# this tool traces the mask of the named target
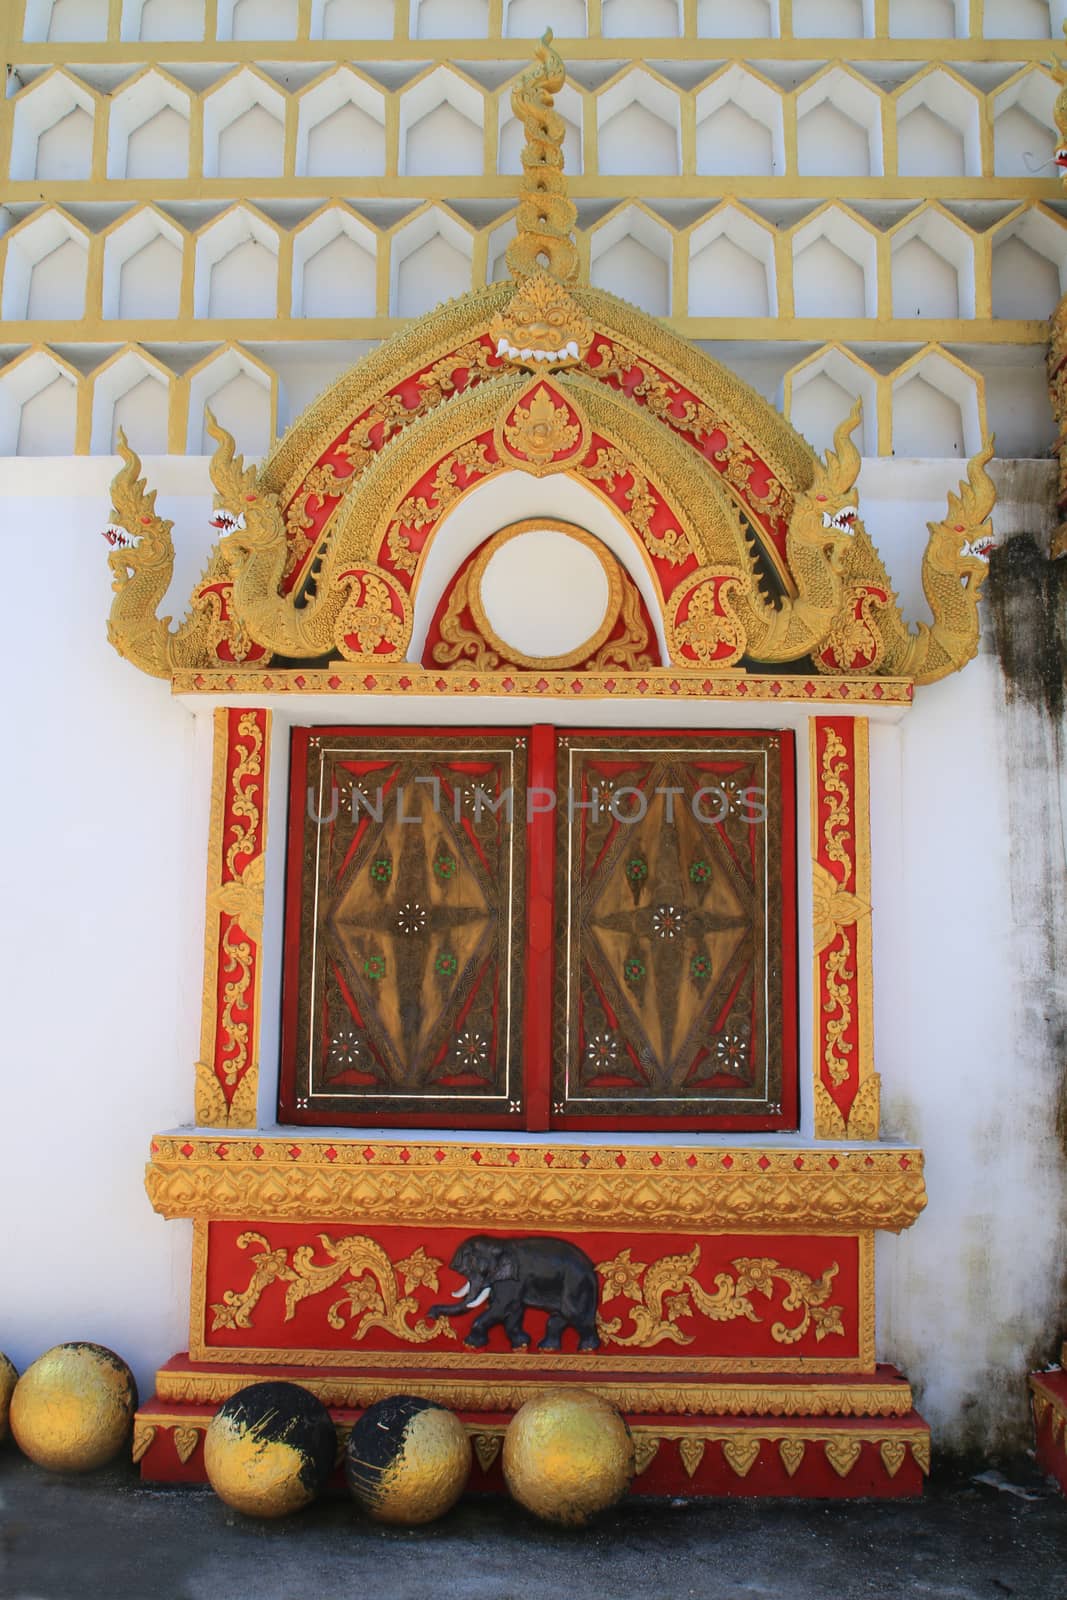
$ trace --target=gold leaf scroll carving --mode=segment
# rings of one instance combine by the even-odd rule
[[[554,403],[552,394],[546,387],[540,386],[525,405],[518,403],[511,413],[512,420],[503,422],[502,432],[505,448],[510,454],[525,458],[520,464],[540,476],[557,466],[563,468],[564,462],[555,463],[554,457],[565,451],[571,455],[583,432],[580,420],[571,422],[568,406]]]
[[[437,466],[430,490],[430,497],[410,496],[400,505],[387,533],[387,546],[391,560],[398,571],[413,574],[419,563],[420,553],[411,549],[407,529],[419,531],[435,523],[464,492],[467,485],[456,474],[484,476],[497,470],[499,464],[489,461],[484,444],[478,441],[470,441],[441,461]]]
[[[769,517],[782,515],[785,496],[782,484],[768,471],[765,491],[757,492],[751,482],[755,468],[765,466],[751,448],[722,417],[718,416],[702,401],[682,397],[679,385],[662,374],[646,359],[619,342],[603,343],[594,346],[600,364],[594,371],[603,380],[614,377],[628,394],[661,423],[702,443],[717,431],[724,436],[724,444],[713,456],[721,466],[725,480],[737,489],[751,508]],[[627,385],[625,380],[633,372],[641,373],[637,384]]]
[[[760,1449],[760,1439],[742,1435],[737,1438],[724,1441],[723,1446],[724,1457],[734,1473],[741,1478],[746,1476],[758,1457]]]
[[[387,394],[353,424],[335,452],[351,464],[351,475],[340,480],[327,468],[313,468],[301,481],[287,484],[286,495],[293,495],[286,517],[287,549],[284,577],[302,564],[312,543],[309,532],[315,521],[306,509],[309,496],[349,496],[363,472],[390,440],[458,390],[456,373],[465,373],[468,390],[500,370],[489,347],[479,339],[462,345],[415,377],[416,404],[408,405],[401,394]]]
[[[861,1441],[853,1438],[841,1437],[842,1438],[827,1440],[824,1445],[825,1454],[835,1472],[842,1478],[847,1477],[859,1459],[862,1446]]]
[[[672,659],[687,665],[697,664],[721,670],[735,665],[743,654],[747,643],[746,633],[729,600],[733,593],[743,590],[746,580],[740,569],[728,568],[712,569],[700,568],[671,597],[671,609],[667,621],[668,642]],[[678,619],[683,607],[686,613],[683,620]],[[728,647],[729,654],[720,653],[724,645]]]
[[[200,1436],[199,1430],[195,1427],[175,1427],[171,1432],[176,1453],[180,1462],[186,1464],[196,1449]]]
[[[135,1419],[132,1447],[132,1459],[135,1464],[140,1462],[152,1445],[157,1435],[158,1430],[156,1426],[147,1424],[140,1420]]]
[[[847,929],[841,929],[838,946],[827,955],[824,978],[825,983],[824,1062],[834,1084],[838,1086],[848,1080],[849,1064],[845,1057],[853,1051],[853,1044],[844,1037],[852,1023],[851,987],[856,977],[855,967],[848,965],[852,959],[852,939]]]
[[[827,1304],[839,1267],[836,1261],[817,1279],[769,1258],[738,1258],[731,1263],[737,1278],[725,1271],[716,1275],[714,1293],[709,1294],[692,1276],[701,1259],[699,1244],[685,1254],[665,1257],[651,1265],[633,1260],[629,1246],[614,1258],[596,1266],[603,1283],[602,1301],[619,1298],[629,1301],[630,1332],[622,1333],[623,1319],[598,1317],[598,1329],[603,1340],[613,1345],[646,1348],[664,1341],[688,1345],[694,1338],[678,1327],[680,1317],[699,1314],[719,1323],[742,1317],[755,1324],[761,1321],[750,1297],[754,1292],[770,1300],[776,1278],[787,1285],[788,1291],[781,1305],[784,1312],[801,1312],[800,1320],[792,1325],[777,1320],[770,1329],[776,1343],[796,1344],[813,1325],[818,1343],[830,1333],[844,1335],[841,1306]]]
[[[410,636],[412,619],[411,604],[405,592],[387,572],[372,566],[359,566],[338,575],[338,582],[349,584],[351,592],[335,624],[335,640],[342,655],[349,660],[359,660],[376,654],[380,642],[387,644],[398,657],[402,657]],[[359,641],[355,646],[350,642],[354,636]]]
[[[651,526],[656,506],[648,480],[619,448],[610,446],[599,448],[592,463],[583,463],[575,469],[590,481],[598,482],[614,495],[625,478],[630,476],[630,486],[622,491],[628,517],[638,532],[648,552],[672,565],[681,565],[694,554],[688,539],[679,528],[671,526],[657,533]]]
[[[500,1435],[479,1432],[471,1435],[471,1442],[481,1470],[486,1473],[490,1470],[500,1452],[503,1440]]]
[[[855,923],[870,913],[871,907],[866,901],[841,889],[837,878],[826,868],[816,861],[813,865],[813,913],[815,953],[818,954],[829,946],[840,928]]]
[[[621,615],[624,630],[621,637],[606,644],[597,653],[592,664],[595,669],[603,670],[612,667],[633,671],[644,665],[651,665],[655,659],[650,631],[642,616],[639,592],[631,583],[624,585]]]
[[[245,780],[259,778],[262,772],[262,753],[264,737],[258,712],[248,712],[239,717],[235,745],[237,762],[230,779],[229,814],[234,819],[229,829],[230,841],[226,849],[225,868],[230,877],[237,877],[235,864],[238,856],[251,853],[260,819],[260,812],[254,796],[254,785],[246,789]]]
[[[500,664],[500,657],[487,646],[480,634],[466,625],[463,620],[463,613],[469,604],[469,573],[463,573],[457,580],[439,624],[440,640],[433,646],[432,659],[441,666],[450,666],[465,656],[478,671],[491,670]]]
[[[833,727],[827,727],[821,766],[821,779],[822,793],[826,796],[827,812],[823,825],[823,843],[828,859],[842,868],[842,881],[847,880],[851,869],[851,859],[845,845],[852,840],[850,790],[847,772],[848,759],[846,749],[843,742]]]
[[[329,1306],[325,1316],[330,1327],[339,1330],[349,1324],[354,1341],[362,1339],[373,1329],[379,1328],[408,1343],[423,1343],[440,1335],[455,1338],[453,1324],[445,1321],[411,1321],[419,1307],[411,1291],[423,1285],[436,1291],[441,1260],[428,1256],[420,1246],[411,1256],[394,1265],[382,1247],[366,1236],[353,1235],[336,1241],[323,1232],[317,1241],[329,1260],[323,1264],[315,1263],[313,1245],[300,1245],[290,1252],[284,1247],[273,1248],[265,1235],[250,1231],[237,1237],[238,1248],[260,1247],[252,1253],[256,1264],[245,1290],[225,1289],[221,1301],[210,1306],[214,1316],[212,1331],[251,1328],[262,1294],[275,1280],[286,1283],[284,1321],[291,1320],[300,1301],[325,1292],[349,1277],[344,1293]]]
[[[825,1005],[823,1060],[831,1080],[836,1087],[847,1081],[851,1069],[847,1057],[854,1049],[846,1037],[853,1020],[853,987],[856,977],[853,937],[849,927],[871,908],[840,889],[853,869],[848,847],[852,840],[851,794],[846,747],[836,731],[828,726],[821,764],[821,789],[827,806],[822,829],[823,848],[827,859],[842,869],[840,881],[827,867],[817,867],[814,876],[816,953],[835,943],[826,958],[824,971]]]
[[[231,1088],[244,1073],[249,1061],[249,1025],[235,1015],[248,1007],[248,993],[252,979],[252,945],[244,936],[238,922],[230,922],[220,947],[220,967],[226,979],[222,993],[222,1005],[219,1022],[221,1036],[229,1043],[225,1046],[234,1052],[224,1061],[223,1070],[226,1085]]]
[[[265,863],[263,852],[260,782],[263,772],[266,722],[261,713],[252,711],[238,716],[233,747],[236,761],[229,775],[221,752],[216,751],[210,860],[218,863],[220,880],[208,891],[202,1060],[196,1064],[195,1105],[197,1121],[200,1126],[254,1125],[257,1076],[251,1059],[253,1023],[248,1020],[254,965],[253,946],[261,937]],[[224,979],[220,997],[216,989],[220,975]]]

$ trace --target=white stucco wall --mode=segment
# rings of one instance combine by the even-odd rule
[[[154,1217],[140,1184],[150,1133],[192,1118],[192,1067],[198,1048],[210,723],[120,660],[104,639],[110,580],[99,530],[106,519],[113,460],[5,461],[0,523],[6,558],[21,574],[6,698],[10,732],[3,805],[5,908],[2,937],[4,1134],[0,1200],[8,1244],[0,1344],[20,1366],[62,1338],[100,1339],[126,1355],[148,1393],[154,1367],[185,1345],[190,1228]],[[908,1235],[879,1239],[879,1355],[905,1367],[941,1443],[995,1443],[1021,1424],[1027,1363],[1052,1351],[1060,1332],[1065,1179],[1055,1126],[1063,1070],[1056,1048],[1060,988],[1050,974],[1064,871],[1055,747],[1046,718],[1028,705],[1007,705],[1000,665],[987,641],[981,657],[959,676],[919,692],[914,710],[872,726],[877,1063],[882,1075],[885,1132],[927,1149],[930,1208]],[[940,516],[959,464],[866,461],[861,482],[863,510],[912,618],[924,614],[918,575],[927,517]],[[205,462],[163,459],[144,463],[176,528],[180,556],[170,606],[179,612],[211,539]],[[996,517],[1001,534],[1040,530],[1051,480],[1047,462],[999,469],[1005,495]],[[371,705],[331,700],[330,719],[373,717]],[[566,706],[558,721],[604,720],[606,708]],[[799,891],[802,941],[811,913],[803,866]],[[286,753],[277,730],[273,770],[277,799]],[[802,1040],[809,1060],[810,1002],[802,998]],[[308,721],[324,708],[288,705],[288,717]],[[446,721],[471,719],[471,708],[449,705]],[[267,1016],[262,1039],[268,1063],[275,1035]],[[396,723],[405,713],[393,702],[379,716]],[[261,1104],[266,1119],[273,1094],[268,1072]],[[671,724],[685,726],[686,708],[672,708]],[[275,812],[269,849],[282,848]],[[725,711],[692,722],[737,721]],[[277,945],[277,907],[265,933]],[[800,845],[808,834],[802,786]],[[800,957],[802,997],[810,964]]]

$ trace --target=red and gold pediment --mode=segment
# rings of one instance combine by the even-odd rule
[[[978,457],[945,522],[932,525],[922,576],[935,621],[911,630],[900,613],[888,575],[861,522],[855,486],[861,462],[850,438],[859,414],[840,427],[834,449],[821,461],[780,414],[733,373],[638,308],[577,281],[573,206],[566,194],[558,151],[545,149],[545,110],[563,65],[546,44],[538,67],[516,91],[516,113],[528,120],[518,237],[508,255],[513,278],[440,306],[361,361],[295,422],[259,470],[245,466],[224,430],[209,424],[218,445],[211,467],[221,536],[176,630],[157,615],[174,567],[169,524],[158,517],[132,451],[114,483],[109,560],[115,581],[108,637],[140,668],[193,689],[254,673],[299,671],[302,663],[367,661],[391,668],[419,661],[420,590],[436,544],[452,535],[468,501],[506,473],[510,511],[489,533],[542,511],[538,481],[567,478],[609,506],[629,545],[622,566],[649,574],[653,621],[669,655],[662,668],[676,674],[811,675],[825,698],[834,679],[853,700],[876,677],[884,694],[958,670],[978,648],[977,603],[988,557],[992,486]],[[453,590],[469,548],[452,562]]]

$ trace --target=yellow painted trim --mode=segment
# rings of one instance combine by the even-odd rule
[[[793,36],[788,28],[789,0],[779,0],[783,19],[781,37],[722,40],[729,53],[716,52],[714,38],[689,35],[624,39],[600,35],[600,0],[588,0],[588,34],[566,40],[568,60],[677,60],[690,62],[704,54],[709,62],[767,60],[811,62],[831,58],[850,61],[1045,62],[1056,45],[1053,40],[964,38],[946,40],[867,37],[822,40]],[[268,55],[271,61],[344,62],[353,60],[352,40],[297,39],[262,41],[217,40],[214,36],[215,0],[205,0],[208,37],[202,42],[87,41],[76,44],[77,60],[87,65],[168,62],[179,56],[183,62],[255,63]],[[397,11],[402,24],[394,38],[358,41],[359,61],[412,60],[440,63],[456,59],[529,61],[529,39],[515,38],[411,39],[404,0],[398,0]],[[71,59],[71,44],[25,42],[18,36],[10,41],[8,59],[12,64],[61,65]]]
[[[238,337],[241,342],[288,342],[312,339],[381,340],[405,328],[413,321],[384,312],[374,317],[341,319],[291,318],[286,305],[278,318],[241,319],[191,318],[191,313],[176,320],[103,320],[98,314],[78,321],[9,321],[4,324],[5,344],[94,342],[205,343]],[[839,342],[898,342],[911,345],[976,344],[1041,346],[1048,342],[1047,323],[1002,320],[864,319],[797,318],[784,313],[781,317],[749,318],[673,316],[661,319],[665,327],[692,341],[755,340],[825,344]],[[379,251],[379,271],[389,282],[385,251]],[[475,235],[471,253],[478,248]]]

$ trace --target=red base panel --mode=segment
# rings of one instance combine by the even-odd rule
[[[1042,1470],[1057,1481],[1062,1493],[1067,1494],[1067,1373],[1061,1370],[1030,1375],[1031,1400],[1034,1418],[1037,1463]]]
[[[638,1471],[633,1488],[635,1495],[691,1498],[785,1496],[824,1498],[918,1497],[930,1458],[929,1428],[912,1408],[893,1415],[827,1415],[834,1403],[832,1385],[839,1385],[842,1407],[861,1405],[865,1384],[876,1403],[908,1398],[907,1386],[893,1368],[880,1368],[874,1378],[807,1377],[803,1380],[723,1375],[722,1400],[761,1408],[736,1414],[679,1415],[626,1412],[635,1439]],[[332,1402],[331,1390],[345,1385],[347,1374],[300,1368],[268,1368],[245,1372],[177,1357],[158,1374],[160,1390],[137,1414],[133,1450],[144,1480],[171,1483],[203,1483],[203,1435],[223,1395],[266,1377],[302,1382],[322,1392],[338,1430],[339,1451],[362,1407]],[[458,1410],[472,1438],[476,1462],[469,1487],[473,1493],[506,1493],[499,1455],[511,1412],[478,1408]],[[182,1390],[199,1390],[210,1398],[178,1400]],[[392,1393],[405,1389],[404,1374],[391,1374]]]

